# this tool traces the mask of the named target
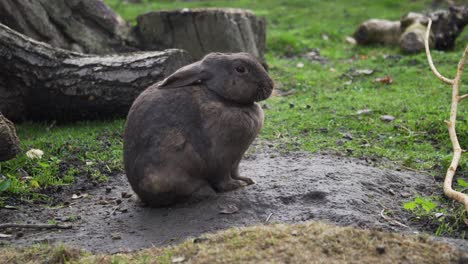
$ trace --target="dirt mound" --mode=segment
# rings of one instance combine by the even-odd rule
[[[401,202],[410,195],[431,193],[436,185],[429,176],[411,172],[395,171],[372,167],[359,160],[322,155],[314,155],[297,152],[282,155],[264,148],[259,148],[251,152],[241,165],[241,173],[256,180],[256,184],[237,191],[217,195],[213,194],[207,199],[190,202],[169,208],[158,209],[142,207],[135,197],[128,198],[131,191],[124,175],[118,175],[110,179],[106,187],[97,187],[72,198],[70,193],[62,198],[70,204],[60,208],[42,208],[23,206],[15,210],[0,209],[0,219],[4,222],[16,222],[45,223],[49,221],[66,222],[73,225],[73,229],[57,231],[50,230],[34,231],[24,230],[24,236],[3,240],[3,244],[26,245],[36,242],[61,242],[96,252],[117,252],[170,244],[180,242],[187,238],[232,227],[246,226],[268,222],[293,223],[311,220],[319,220],[335,224],[392,231],[412,232],[417,230],[412,227],[407,214],[401,210]]]

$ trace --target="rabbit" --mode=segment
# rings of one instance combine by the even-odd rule
[[[217,192],[226,192],[255,183],[252,179],[240,176],[238,167],[243,155],[255,138],[263,125],[264,115],[262,109],[256,102],[267,99],[271,94],[275,85],[266,71],[253,55],[246,53],[210,53],[201,60],[181,68],[164,80],[149,87],[136,98],[128,113],[123,135],[124,151],[124,164],[127,177],[133,189],[143,203],[155,207],[168,206],[188,198],[199,189],[207,187]]]

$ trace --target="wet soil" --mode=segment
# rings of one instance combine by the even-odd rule
[[[27,245],[39,242],[62,243],[83,248],[93,252],[119,252],[177,243],[187,238],[228,228],[275,222],[294,223],[312,220],[318,220],[339,225],[409,233],[419,232],[420,226],[414,225],[411,220],[413,216],[402,210],[402,202],[410,199],[416,195],[430,195],[437,189],[437,185],[429,175],[406,171],[398,171],[373,167],[361,160],[325,155],[315,155],[299,152],[293,152],[282,154],[264,147],[253,148],[241,164],[241,173],[245,176],[253,178],[256,184],[231,192],[219,194],[210,194],[207,199],[197,199],[169,208],[149,208],[142,206],[133,193],[123,173],[110,178],[106,186],[96,186],[78,194],[72,200],[73,193],[64,191],[62,199],[66,206],[45,208],[34,205],[20,205],[16,210],[0,209],[0,222],[39,223],[55,222],[72,225],[73,229],[61,230],[12,230],[12,238],[0,239],[0,244]],[[467,241],[454,239],[450,240],[462,248],[468,249]]]

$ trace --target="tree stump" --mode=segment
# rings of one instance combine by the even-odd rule
[[[265,49],[265,19],[254,16],[250,11],[239,9],[181,9],[183,10],[152,12],[147,13],[137,17],[137,24],[136,32],[140,40],[140,44],[143,49],[156,49],[177,48],[187,50],[196,60],[200,59],[206,54],[210,52],[248,52],[260,59],[262,62]]]
[[[56,47],[85,53],[104,54],[126,51],[135,51],[135,41],[130,33],[131,27],[121,17],[116,14],[101,0],[2,0],[0,3],[0,23],[36,40],[48,43]]]
[[[15,157],[20,151],[19,146],[19,141],[16,134],[15,128],[12,122],[5,118],[0,112],[0,162],[3,161],[9,160]]]
[[[125,116],[135,97],[151,84],[161,80],[179,68],[190,63],[191,59],[187,52],[175,49],[158,52],[144,52],[102,56],[87,55],[54,48],[47,44],[33,40],[5,26],[0,24],[0,80],[0,110],[5,116],[14,121],[23,119],[67,121]]]

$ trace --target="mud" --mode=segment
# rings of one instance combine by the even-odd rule
[[[18,230],[12,230],[13,237],[9,239],[1,239],[0,243],[16,245],[28,245],[39,242],[57,243],[61,242],[80,247],[95,252],[119,252],[177,243],[187,238],[227,228],[274,222],[293,223],[311,220],[319,220],[335,224],[411,233],[418,232],[418,227],[411,224],[411,215],[401,210],[402,201],[419,194],[430,194],[436,189],[436,184],[430,176],[406,171],[397,171],[373,167],[360,160],[324,155],[314,155],[298,152],[289,153],[283,155],[263,147],[253,148],[241,165],[241,173],[256,180],[256,184],[236,191],[220,194],[211,194],[208,199],[192,201],[169,208],[158,209],[142,207],[133,194],[129,199],[130,188],[124,175],[120,174],[110,179],[106,186],[92,188],[78,195],[88,194],[84,198],[72,199],[72,193],[64,195],[63,200],[69,205],[57,208],[41,208],[24,205],[14,210],[0,209],[0,221],[5,222],[13,222],[46,223],[51,220],[63,224],[71,224],[74,228],[67,230],[23,230],[18,238]],[[467,248],[465,240],[453,240],[457,244]],[[385,218],[381,215],[383,209]]]

